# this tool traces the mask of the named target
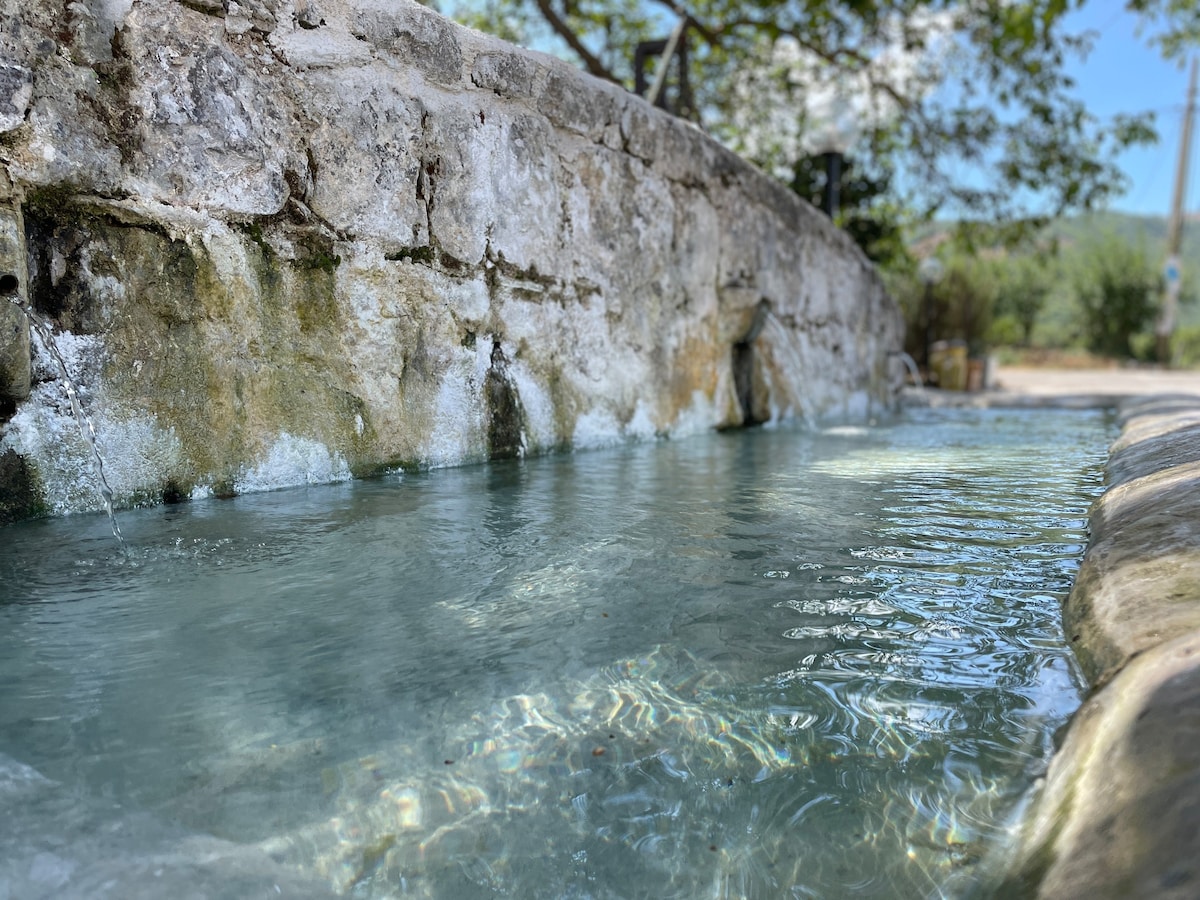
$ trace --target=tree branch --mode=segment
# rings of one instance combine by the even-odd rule
[[[716,46],[720,43],[718,33],[694,18],[683,4],[672,0],[655,0],[658,4],[663,6],[682,17],[686,17],[689,28],[695,31],[711,46]]]
[[[558,36],[562,38],[580,58],[589,73],[597,77],[618,84],[623,83],[599,59],[590,52],[575,33],[553,8],[548,0],[536,0],[536,4],[543,17]]]

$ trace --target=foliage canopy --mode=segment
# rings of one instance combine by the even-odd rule
[[[1083,0],[567,0],[461,0],[452,11],[471,26],[575,59],[593,75],[632,87],[636,43],[665,36],[681,15],[688,21],[691,79],[702,125],[721,140],[788,182],[795,176],[797,163],[833,132],[854,133],[851,151],[865,175],[888,182],[913,213],[1008,222],[1094,209],[1123,188],[1124,179],[1113,160],[1119,148],[1155,139],[1150,116],[1124,116],[1102,123],[1073,94],[1066,63],[1089,48],[1094,36],[1070,32],[1068,16]],[[1159,26],[1153,37],[1168,52],[1200,34],[1190,0],[1128,0],[1128,7]]]

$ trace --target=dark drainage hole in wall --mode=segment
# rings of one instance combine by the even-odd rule
[[[0,296],[5,296],[14,295],[17,293],[20,283],[16,275],[9,273],[0,273]]]

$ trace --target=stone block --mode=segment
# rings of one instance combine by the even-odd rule
[[[1200,517],[1200,398],[1150,397],[1128,402],[1121,411],[1123,430],[1112,449],[1108,468],[1111,486],[1092,509],[1090,543],[1064,611],[1064,626],[1084,671],[1096,688],[1073,718],[1024,826],[999,897],[1098,900],[1133,897],[1155,900],[1182,900],[1200,895]]]
[[[397,3],[392,0],[347,0],[351,33],[362,40],[401,59],[435,83],[443,85],[457,85],[463,81],[463,57],[458,28],[438,14],[415,3]]]
[[[32,76],[30,70],[22,66],[0,62],[0,133],[12,131],[24,123],[32,97]]]
[[[19,209],[0,207],[0,407],[25,399],[30,392],[30,348],[29,325],[21,306],[27,301],[27,269],[22,218]]]
[[[1200,634],[1192,633],[1158,647],[1132,661],[1102,689],[1089,698],[1073,718],[1067,738],[1052,763],[1040,802],[1027,825],[1026,840],[1018,864],[996,896],[1061,900],[1103,900],[1132,897],[1161,900],[1189,900],[1200,894]]]
[[[1124,414],[1125,428],[1113,448],[1108,467],[1111,486],[1092,509],[1090,543],[1064,610],[1064,628],[1090,681],[1104,681],[1140,652],[1200,628],[1200,526],[1195,517],[1200,504],[1200,402],[1153,398],[1126,406]]]

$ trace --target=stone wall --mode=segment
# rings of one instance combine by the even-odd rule
[[[864,255],[820,214],[688,125],[559,61],[470,32],[407,0],[0,0],[0,401],[0,519],[99,508],[86,449],[69,415],[59,377],[11,299],[50,322],[98,431],[120,503],[151,502],[618,442],[784,418],[867,417],[891,405],[900,378],[901,319]]]

